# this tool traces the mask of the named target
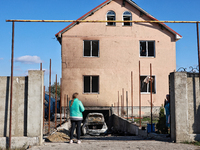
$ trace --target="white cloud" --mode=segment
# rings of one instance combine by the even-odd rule
[[[0,60],[3,60],[5,58],[0,58]]]
[[[41,63],[42,63],[42,59],[41,61],[40,57],[36,56],[24,55],[26,56],[20,56],[22,57],[15,58],[15,62],[19,62],[27,64]]]

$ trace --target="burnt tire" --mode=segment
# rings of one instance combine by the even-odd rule
[[[86,128],[84,124],[82,127],[81,125],[81,133],[83,136],[86,135]]]

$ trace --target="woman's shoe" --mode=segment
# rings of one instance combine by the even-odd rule
[[[73,140],[70,140],[69,143],[72,144],[73,142]]]
[[[78,139],[77,144],[81,144],[81,141],[79,140]]]

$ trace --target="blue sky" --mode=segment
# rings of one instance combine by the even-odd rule
[[[106,0],[72,0],[74,1],[67,0],[0,0],[0,72],[0,76],[10,76],[11,70],[10,68],[11,64],[11,52],[12,30],[12,23],[4,21],[7,19],[27,19],[36,20],[40,19],[47,20],[73,20],[77,19]],[[15,28],[14,59],[15,57],[14,66],[14,76],[23,76],[27,75],[27,71],[31,69],[40,69],[40,62],[44,63],[42,68],[46,70],[45,77],[45,85],[48,86],[48,79],[49,61],[52,60],[52,84],[55,80],[56,73],[60,79],[61,75],[61,47],[59,43],[55,38],[55,34],[67,26],[70,23],[19,23],[15,22]],[[200,12],[199,8],[200,4],[200,0],[191,0],[193,1],[183,0],[179,1],[175,0],[135,0],[134,2],[150,14],[159,20],[194,21],[200,21]],[[183,38],[176,43],[176,57],[177,69],[180,67],[184,67],[189,68],[189,66],[197,67],[198,61],[196,24],[168,24],[168,26],[183,36]]]

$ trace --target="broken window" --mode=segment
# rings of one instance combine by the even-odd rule
[[[94,41],[85,40],[84,43],[84,56],[93,57],[98,57],[99,55],[99,41],[96,40]]]
[[[123,21],[131,21],[132,19],[132,15],[129,11],[125,11],[123,14]],[[132,26],[132,23],[130,22],[124,22],[123,25],[126,26]]]
[[[84,93],[99,93],[99,76],[84,76]]]
[[[155,57],[155,41],[140,41],[140,56],[147,57]]]
[[[151,85],[150,87],[151,83],[150,80],[150,76],[140,76],[141,89],[140,92],[143,93],[150,93],[151,91]],[[152,76],[152,93],[156,94],[154,93],[156,93],[156,89],[155,84],[156,86],[155,81],[155,76]]]
[[[109,20],[113,21],[111,20],[116,20],[116,16],[114,11],[108,11],[107,16],[107,21],[111,21]],[[107,25],[114,26],[117,24],[114,22],[107,22]]]

